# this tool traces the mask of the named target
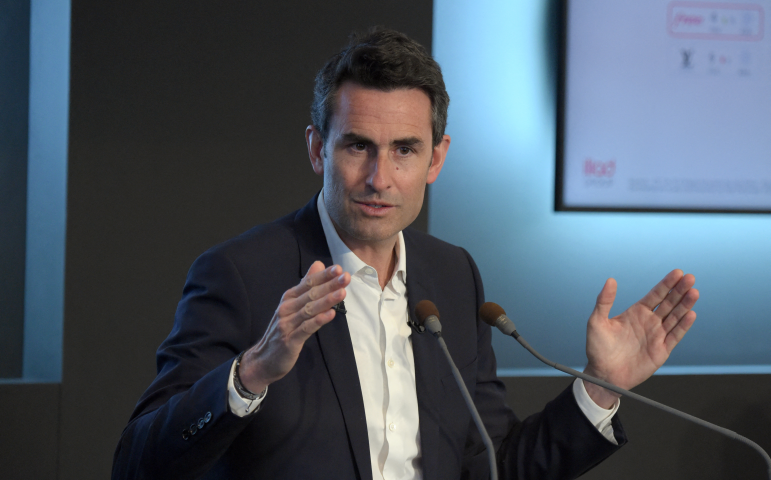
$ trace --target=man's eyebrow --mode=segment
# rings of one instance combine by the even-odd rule
[[[402,139],[397,139],[391,142],[391,146],[421,146],[424,142],[420,138],[416,137],[409,137]]]
[[[365,136],[350,132],[340,135],[338,143],[361,143],[369,145],[372,145],[376,142]],[[390,147],[401,146],[421,146],[425,142],[417,137],[408,137],[394,140],[390,143]]]
[[[375,144],[372,140],[364,136],[358,134],[352,133],[343,133],[339,138],[339,143],[354,143]]]

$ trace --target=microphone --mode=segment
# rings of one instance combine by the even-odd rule
[[[420,325],[436,337],[442,350],[443,351],[452,370],[453,375],[480,434],[487,451],[490,470],[490,476],[491,480],[498,480],[495,449],[458,369],[452,359],[445,342],[441,334],[442,328],[439,319],[439,313],[437,308],[434,303],[428,300],[422,300],[415,306],[415,313]]]
[[[564,366],[547,359],[533,349],[517,331],[513,322],[507,317],[503,308],[492,302],[484,303],[479,311],[480,318],[489,325],[497,328],[503,333],[514,338],[533,355],[542,362],[556,369],[602,387],[659,409],[717,432],[744,443],[757,451],[764,459],[768,467],[768,475],[771,480],[771,457],[757,443],[730,430],[716,425],[673,408],[624,389],[586,374]]]

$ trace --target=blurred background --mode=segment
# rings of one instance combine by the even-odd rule
[[[378,24],[401,30],[432,50],[443,68],[452,102],[447,132],[454,137],[447,165],[414,226],[467,248],[478,261],[489,299],[504,305],[532,344],[560,363],[581,366],[585,321],[605,278],[615,275],[620,285],[617,308],[637,300],[672,267],[691,269],[703,285],[697,324],[680,347],[706,365],[730,365],[722,343],[751,352],[755,370],[670,372],[647,381],[637,391],[743,434],[771,450],[771,386],[769,350],[758,346],[768,314],[767,216],[697,216],[554,212],[555,140],[560,0],[491,3],[471,8],[463,2],[389,0],[382,2],[339,1],[327,4],[299,0],[271,3],[183,1],[115,3],[86,0],[0,0],[0,378],[0,411],[6,412],[0,432],[0,477],[14,479],[100,479],[109,477],[114,448],[137,399],[155,376],[154,351],[169,332],[188,268],[196,257],[212,245],[301,207],[322,185],[309,166],[304,139],[315,72],[344,45],[350,32]],[[621,416],[631,443],[584,478],[763,478],[763,463],[750,449],[629,401],[622,401]],[[521,417],[538,410],[571,381],[538,367],[512,343],[496,333],[494,340],[511,405]],[[678,231],[673,241],[658,239],[666,229]],[[685,357],[672,363],[684,367],[695,365]]]

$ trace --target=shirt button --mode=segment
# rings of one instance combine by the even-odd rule
[[[364,268],[364,273],[368,275],[373,275],[375,272],[375,270],[371,267],[368,266]]]
[[[395,431],[396,427],[396,426],[394,423],[390,423],[389,427],[388,427],[390,431]]]
[[[389,359],[387,363],[388,366],[392,368],[394,367],[395,362],[391,359]]]

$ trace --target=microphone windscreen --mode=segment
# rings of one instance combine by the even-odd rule
[[[428,300],[422,300],[416,305],[415,309],[415,313],[417,318],[420,325],[424,325],[425,321],[429,316],[434,315],[439,319],[439,313],[437,308],[434,303]]]
[[[479,311],[479,315],[482,320],[489,325],[495,327],[496,325],[496,321],[500,316],[505,315],[505,311],[502,307],[495,303],[491,302],[487,302],[482,305]]]

